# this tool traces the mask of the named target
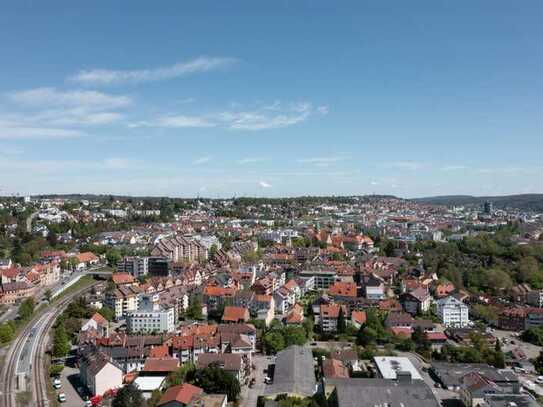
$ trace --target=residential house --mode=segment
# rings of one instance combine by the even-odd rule
[[[228,323],[237,323],[248,322],[250,318],[249,310],[247,308],[243,307],[229,306],[225,306],[223,314],[222,321]]]
[[[123,383],[123,372],[121,368],[112,361],[110,357],[103,353],[99,352],[91,352],[86,354],[80,358],[80,380],[87,388],[92,395],[102,395],[108,391],[122,387]]]

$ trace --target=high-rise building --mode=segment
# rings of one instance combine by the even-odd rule
[[[493,209],[493,203],[490,201],[485,201],[483,208],[484,214],[488,215],[492,215],[494,210]]]

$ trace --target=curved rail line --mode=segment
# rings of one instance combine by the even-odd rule
[[[41,334],[37,340],[37,345],[30,350],[34,353],[31,358],[32,393],[34,401],[33,405],[40,407],[48,407],[48,402],[46,373],[44,370],[44,360],[45,348],[47,344],[48,333],[57,318],[64,310],[74,298],[93,287],[89,286],[70,294],[55,305],[53,309],[49,309],[36,316],[30,321],[11,347],[7,357],[9,358],[7,365],[4,369],[1,379],[3,386],[2,393],[0,399],[0,407],[16,407],[15,392],[15,382],[17,379],[17,368],[24,346],[31,336],[32,332],[40,321],[45,317],[45,326],[41,329]]]

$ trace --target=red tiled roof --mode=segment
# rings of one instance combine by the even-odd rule
[[[168,357],[169,355],[169,349],[167,344],[165,342],[165,344],[158,346],[152,347],[150,350],[149,357],[152,358],[161,358]]]
[[[357,297],[357,287],[355,283],[335,282],[329,289],[329,294],[332,295],[347,297]]]
[[[203,393],[203,389],[193,385],[186,383],[171,387],[167,390],[160,400],[158,406],[168,403],[176,401],[183,404],[188,404],[195,399],[195,398]]]
[[[366,315],[365,311],[352,311],[351,318],[353,321],[361,325],[365,323],[366,321]]]
[[[130,284],[134,282],[134,278],[131,274],[127,273],[113,273],[112,275],[112,279],[114,283],[118,285],[121,284]]]
[[[225,306],[223,316],[223,321],[235,322],[242,321],[247,321],[249,312],[247,308],[243,307],[229,306]]]
[[[97,256],[94,253],[90,252],[82,252],[84,253],[79,253],[79,254],[75,256],[80,263],[85,263],[93,261],[97,261],[99,260]]]
[[[108,325],[108,321],[100,314],[97,312],[90,318],[99,324],[100,325]]]
[[[179,360],[176,358],[167,357],[163,358],[148,358],[145,362],[143,370],[146,372],[172,372],[176,370],[179,366]]]

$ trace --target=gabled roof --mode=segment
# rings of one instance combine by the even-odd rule
[[[179,359],[176,358],[167,357],[163,358],[147,358],[144,365],[143,371],[148,372],[172,372],[176,370],[179,366]]]
[[[127,273],[113,273],[112,276],[112,280],[115,284],[119,285],[120,284],[131,284],[134,282],[134,278],[131,274]]]
[[[197,397],[203,394],[203,389],[193,385],[186,383],[171,387],[167,390],[160,400],[158,406],[164,405],[164,404],[176,401],[185,405],[190,403]]]
[[[247,308],[243,307],[229,306],[225,306],[223,316],[223,321],[233,322],[244,321],[248,319],[249,312]]]
[[[93,314],[93,315],[90,319],[94,321],[99,325],[106,326],[108,325],[108,321],[100,314],[97,312]]]

